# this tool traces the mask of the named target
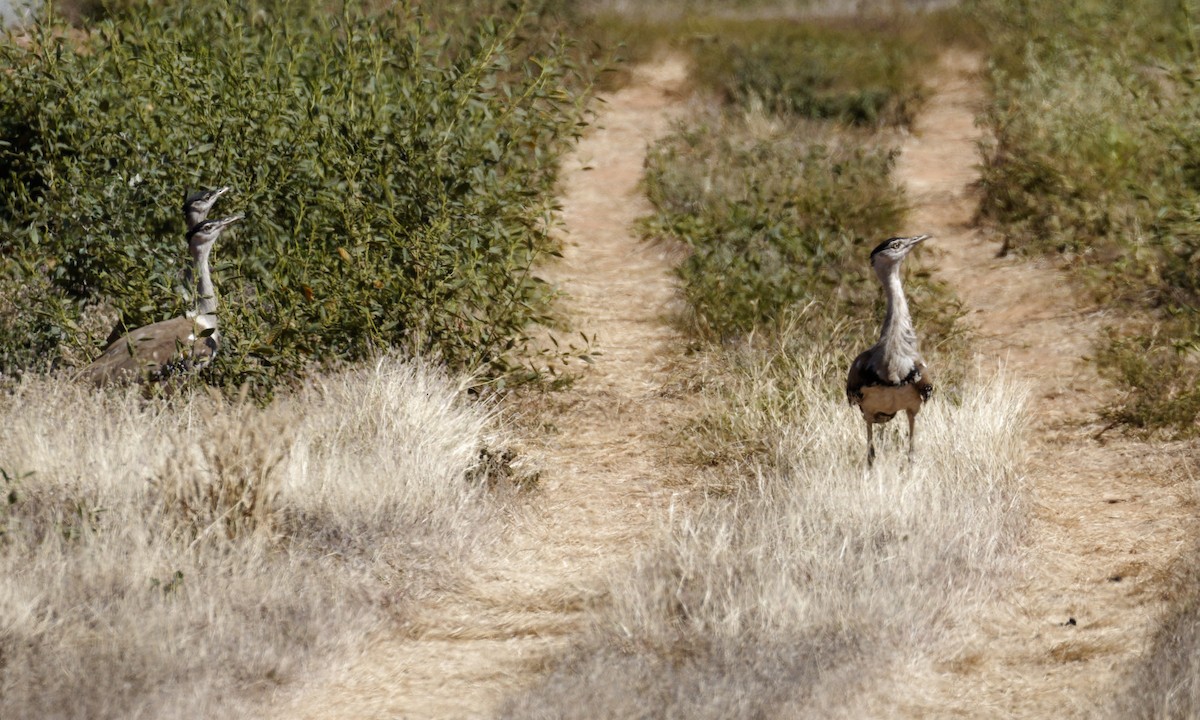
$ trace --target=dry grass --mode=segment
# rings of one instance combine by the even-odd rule
[[[1148,648],[1129,674],[1125,685],[1109,708],[1108,716],[1119,720],[1182,719],[1200,717],[1200,560],[1200,544],[1178,559],[1175,575],[1171,579],[1168,593],[1171,609],[1159,624]]]
[[[478,476],[480,453],[488,439],[489,418],[483,410],[462,400],[462,386],[424,365],[388,359],[368,369],[336,375],[263,409],[196,395],[170,405],[143,402],[136,394],[102,395],[48,379],[27,379],[0,401],[0,465],[5,498],[0,509],[0,715],[5,718],[118,718],[229,717],[247,715],[262,692],[297,679],[360,645],[374,625],[404,612],[441,574],[455,572],[480,543],[495,536],[500,509]]]
[[[728,404],[729,413],[757,415],[745,425],[761,426],[772,416],[774,459],[747,480],[664,526],[656,549],[640,559],[634,572],[611,581],[611,606],[601,609],[592,636],[572,650],[543,682],[509,703],[505,718],[698,718],[828,716],[843,712],[851,693],[943,639],[944,629],[1013,577],[1016,548],[1025,524],[1019,471],[1023,449],[1024,393],[1001,373],[964,383],[958,403],[940,398],[922,413],[919,427],[923,450],[917,467],[906,469],[900,432],[886,432],[880,467],[866,472],[862,423],[823,379],[837,375],[841,358],[830,359],[811,348],[788,363],[809,368],[808,375],[796,375],[788,413],[763,409],[762,396],[774,391],[774,382],[757,387],[754,378],[770,378],[764,369],[744,371],[743,405]]]

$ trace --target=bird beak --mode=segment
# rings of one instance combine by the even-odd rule
[[[241,214],[230,216],[215,221],[218,225],[218,229],[222,230],[230,225],[243,219],[245,215]]]
[[[926,240],[932,237],[931,235],[925,234],[909,238],[904,251],[909,251]]]
[[[223,195],[232,189],[231,186],[223,186],[213,191],[212,200],[215,201]]]

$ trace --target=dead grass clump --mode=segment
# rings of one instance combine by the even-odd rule
[[[192,421],[183,434],[169,436],[170,448],[166,454],[162,470],[151,480],[160,508],[168,522],[172,521],[189,541],[198,542],[216,533],[229,540],[257,532],[274,535],[278,521],[281,474],[290,439],[289,422],[274,408],[263,411],[242,401],[232,405],[214,393],[211,407]]]
[[[1125,720],[1192,718],[1200,717],[1200,561],[1200,544],[1180,556],[1169,590],[1172,609],[1160,623],[1147,649],[1126,679],[1126,683],[1109,708],[1109,717]]]
[[[294,398],[286,411],[298,421],[289,447],[289,472],[285,474],[283,492],[288,498],[288,525],[308,528],[290,535],[297,542],[314,543],[313,551],[367,559],[388,553],[402,560],[387,582],[414,582],[418,572],[443,572],[451,565],[445,559],[466,556],[488,535],[493,516],[482,457],[498,441],[481,406],[464,403],[467,379],[454,380],[421,364],[382,360],[373,367],[321,379]]]
[[[829,303],[815,303],[789,311],[779,324],[755,332],[740,341],[710,350],[699,384],[706,388],[698,415],[681,437],[690,458],[697,464],[722,468],[722,472],[712,473],[705,491],[722,493],[742,482],[746,472],[753,474],[756,467],[778,461],[784,437],[779,428],[803,423],[814,412],[824,412],[822,403],[814,403],[812,393],[819,388],[825,391],[842,388],[851,358],[846,351],[867,346],[874,340],[868,333],[876,332],[877,315],[851,320],[829,308]],[[944,307],[936,307],[933,313],[925,313],[918,307],[916,321],[921,336],[934,339],[925,357],[936,370],[939,401],[959,402],[964,379],[963,357],[966,339],[962,328],[942,314]],[[814,357],[827,358],[814,364]]]
[[[27,377],[0,400],[0,457],[5,496],[0,511],[0,693],[0,718],[158,718],[254,716],[264,693],[349,657],[383,619],[402,613],[441,573],[451,573],[498,530],[500,509],[473,474],[487,430],[487,413],[463,400],[461,384],[420,363],[386,359],[371,367],[330,377],[265,409],[215,401],[203,395],[146,403],[135,392],[107,395],[42,378]]]
[[[964,383],[960,401],[936,400],[921,413],[919,464],[905,468],[902,433],[887,429],[877,469],[865,471],[862,421],[824,384],[796,378],[793,411],[773,427],[777,459],[744,481],[731,481],[732,491],[665,525],[655,550],[640,559],[632,575],[612,579],[611,607],[604,609],[589,641],[575,649],[543,683],[510,703],[504,717],[666,717],[715,718],[833,714],[855,689],[944,639],[945,628],[1002,587],[1014,570],[1013,549],[1024,527],[1019,470],[1022,448],[1023,393],[1001,374]],[[812,350],[799,360],[818,378],[831,362]]]

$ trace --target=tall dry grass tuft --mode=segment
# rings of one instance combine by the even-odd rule
[[[278,518],[281,475],[288,450],[287,440],[292,432],[287,418],[275,407],[265,412],[242,401],[233,406],[216,393],[211,394],[211,403],[184,432],[167,436],[163,467],[150,481],[163,516],[195,543],[216,532],[229,541],[243,534],[259,532],[274,534]]]
[[[875,471],[866,471],[862,421],[838,398],[840,388],[822,380],[840,369],[840,357],[817,353],[811,344],[809,353],[788,360],[810,372],[794,375],[790,400],[773,403],[768,396],[779,389],[763,366],[776,360],[764,355],[742,375],[742,405],[731,399],[726,409],[769,434],[775,459],[707,500],[697,512],[682,513],[663,527],[658,549],[641,558],[632,574],[612,579],[610,607],[603,609],[592,636],[569,653],[543,683],[511,701],[503,717],[546,718],[604,717],[645,718],[819,717],[839,715],[854,693],[943,638],[946,627],[1004,584],[1015,568],[1014,552],[1024,525],[1020,475],[1024,393],[1000,372],[964,382],[957,403],[943,398],[926,407],[920,418],[920,461],[910,470],[905,466],[902,434],[890,427]]]
[[[467,379],[452,380],[426,366],[382,360],[375,367],[324,379],[295,398],[293,415],[300,421],[290,450],[292,471],[285,477],[284,492],[291,497],[289,523],[306,529],[292,534],[300,540],[318,544],[318,551],[366,558],[379,555],[398,542],[403,566],[393,583],[446,569],[443,555],[462,558],[489,535],[495,511],[481,476],[481,457],[496,438],[483,407],[464,403]]]
[[[1116,720],[1187,719],[1200,717],[1200,560],[1200,543],[1193,527],[1191,552],[1182,553],[1175,563],[1166,594],[1170,607],[1138,661],[1124,679],[1124,684],[1108,707],[1106,716]],[[1200,484],[1193,483],[1195,489],[1200,491]]]
[[[362,643],[374,626],[406,609],[442,573],[451,573],[497,531],[500,507],[477,476],[478,457],[490,431],[487,412],[463,399],[463,384],[424,364],[386,359],[371,367],[331,376],[264,409],[196,394],[172,404],[148,403],[130,394],[100,394],[46,378],[28,378],[0,399],[0,466],[4,498],[0,505],[0,718],[152,718],[252,716],[261,694],[331,663]]]

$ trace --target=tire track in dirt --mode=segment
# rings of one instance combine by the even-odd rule
[[[688,411],[686,401],[666,391],[685,344],[667,320],[680,301],[669,250],[640,241],[633,223],[651,210],[639,187],[647,143],[665,133],[682,104],[677,95],[688,74],[682,59],[672,58],[635,70],[631,85],[597,103],[598,126],[585,136],[565,165],[561,216],[566,229],[564,259],[542,273],[566,292],[570,326],[596,338],[597,361],[569,390],[543,395],[526,410],[532,430],[523,451],[540,470],[541,482],[533,507],[520,514],[502,546],[488,551],[486,561],[456,587],[426,601],[409,627],[389,630],[350,664],[310,689],[276,703],[279,718],[451,718],[488,716],[504,698],[534,680],[547,661],[586,628],[587,609],[604,587],[604,577],[628,563],[670,501],[683,469],[672,465],[666,443],[672,424]]]
[[[1101,381],[1086,358],[1105,324],[1119,322],[1075,293],[1070,279],[1044,259],[997,258],[998,244],[986,240],[971,224],[977,203],[972,184],[978,179],[975,117],[984,102],[978,57],[953,50],[944,55],[931,85],[933,95],[904,146],[896,173],[909,189],[911,230],[934,233],[935,273],[953,287],[968,311],[967,318],[978,334],[977,357],[987,367],[1001,362],[1031,387],[1030,455],[1026,471],[1033,501],[1022,574],[1009,596],[998,598],[967,628],[956,629],[956,642],[927,667],[906,669],[902,706],[913,717],[1093,718],[1112,695],[1147,642],[1162,611],[1166,569],[1185,547],[1195,508],[1190,499],[1188,446],[1181,443],[1144,443],[1112,433],[1098,442],[1096,413],[1116,389]]]

